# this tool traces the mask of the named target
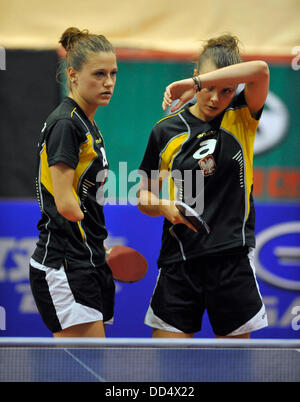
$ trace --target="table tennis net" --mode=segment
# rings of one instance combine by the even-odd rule
[[[173,383],[218,382],[300,382],[300,341],[280,340],[245,341],[191,340],[172,341],[168,340],[132,339],[108,339],[104,340],[94,339],[87,340],[77,339],[71,339],[58,340],[52,339],[0,338],[0,382],[115,382],[119,383],[134,382],[156,383],[163,382]]]

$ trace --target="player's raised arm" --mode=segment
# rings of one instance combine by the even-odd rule
[[[255,115],[264,105],[269,89],[269,69],[267,63],[260,60],[235,64],[202,74],[197,74],[193,77],[172,83],[166,88],[162,105],[164,110],[168,107],[172,106],[172,101],[179,100],[177,104],[172,107],[171,111],[173,112],[179,109],[185,103],[192,99],[196,93],[206,88],[215,87],[225,87],[237,86],[238,84],[245,83],[245,96],[247,103],[252,115]]]

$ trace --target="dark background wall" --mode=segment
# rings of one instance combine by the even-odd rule
[[[44,121],[49,113],[58,103],[60,99],[60,88],[55,78],[58,65],[58,59],[56,51],[6,50],[6,70],[0,71],[0,197],[25,198],[31,198],[35,196],[34,180],[35,170],[35,151],[37,147],[38,137]]]

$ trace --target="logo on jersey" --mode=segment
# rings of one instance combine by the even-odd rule
[[[215,159],[214,159],[213,155],[212,155],[215,149],[217,141],[216,139],[208,139],[204,141],[201,141],[199,145],[199,149],[193,154],[193,159],[198,159],[198,163],[200,168],[202,171],[204,176],[208,176],[214,174],[216,167]]]
[[[217,131],[213,130],[209,130],[208,132],[203,132],[197,135],[197,138],[204,138],[202,137],[216,135]]]
[[[216,168],[216,164],[213,155],[209,155],[204,158],[198,161],[199,166],[202,171],[204,176],[208,176],[214,174]]]

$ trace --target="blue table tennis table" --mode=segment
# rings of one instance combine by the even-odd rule
[[[149,383],[174,383],[227,382],[300,382],[300,340],[275,340],[191,339],[187,340],[181,339],[112,338],[108,339],[90,338],[66,338],[62,339],[48,338],[0,338],[0,382],[80,382],[127,383],[134,382]]]

